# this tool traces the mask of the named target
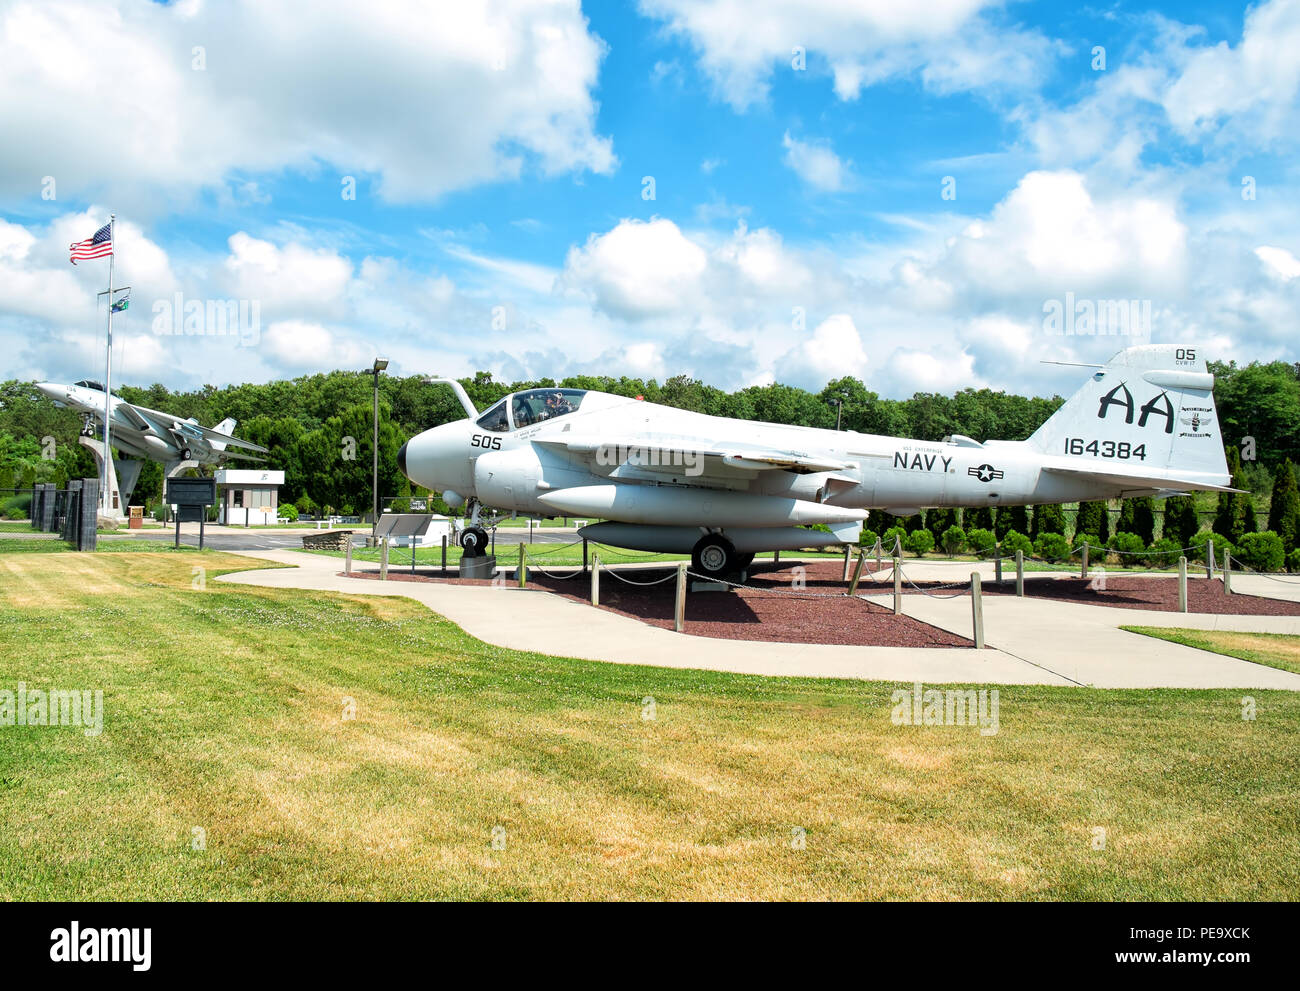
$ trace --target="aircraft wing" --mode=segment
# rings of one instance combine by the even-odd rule
[[[141,409],[125,402],[120,402],[117,407],[117,411],[121,412],[125,419],[133,426],[140,430],[152,430],[158,433],[162,432],[159,426],[144,415]]]
[[[798,452],[730,445],[708,446],[693,443],[689,438],[633,436],[597,440],[589,437],[537,439],[533,442],[560,449],[614,468],[627,467],[637,472],[646,471],[709,476],[750,477],[761,471],[786,470],[801,474],[845,470],[853,465],[841,460]],[[692,465],[697,470],[687,471]]]
[[[268,449],[250,442],[244,441],[212,429],[204,427],[193,420],[183,420],[162,412],[141,407],[132,407],[122,403],[123,410],[131,421],[136,423],[136,418],[144,422],[160,436],[176,439],[185,438],[191,441],[203,441],[210,445],[215,442],[230,447],[236,447],[261,453],[268,453]]]
[[[1241,493],[1247,491],[1226,486],[1216,486],[1200,480],[1146,474],[1117,470],[1108,466],[1106,470],[1091,469],[1083,465],[1075,466],[1047,465],[1042,469],[1047,472],[1086,477],[1135,489],[1153,489],[1183,492],[1197,490],[1231,493]]]

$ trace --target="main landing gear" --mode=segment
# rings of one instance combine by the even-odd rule
[[[731,541],[722,534],[706,534],[695,545],[692,551],[691,571],[712,578],[720,578],[745,571],[753,563],[754,553],[738,553]]]

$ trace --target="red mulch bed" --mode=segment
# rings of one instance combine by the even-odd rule
[[[804,566],[806,585],[800,595],[792,594],[793,568],[765,566],[750,575],[747,587],[731,591],[687,592],[685,633],[703,637],[791,643],[920,647],[972,647],[971,640],[861,600],[846,598],[841,562],[821,562]],[[601,607],[661,628],[672,629],[675,592],[675,580],[653,585],[630,585],[604,570],[600,587]],[[529,584],[577,601],[590,602],[589,577],[552,578],[535,569],[529,571]],[[439,571],[417,570],[416,575],[390,567],[389,580],[442,582],[483,586],[489,582],[440,576]],[[671,572],[661,567],[634,571],[619,569],[617,574],[632,581],[651,582]],[[378,579],[378,570],[352,573],[353,578]]]
[[[1106,576],[1105,591],[1090,589],[1090,580],[1075,576],[1050,579],[1025,579],[1025,596],[1124,608],[1177,612],[1178,579],[1164,577]],[[1300,602],[1234,593],[1224,594],[1222,580],[1188,577],[1188,610],[1195,613],[1272,616],[1300,616]],[[1001,587],[990,581],[983,582],[982,588],[985,593],[1015,595],[1014,572]]]

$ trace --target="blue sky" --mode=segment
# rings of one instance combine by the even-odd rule
[[[682,372],[728,388],[775,380],[816,388],[851,373],[885,396],[986,385],[1026,392],[1070,389],[1073,379],[1042,360],[1101,360],[1125,344],[1179,340],[1240,361],[1292,356],[1300,275],[1295,188],[1300,0],[1256,4],[1112,4],[1069,11],[1054,4],[943,0],[914,9],[859,0],[647,0],[626,4],[501,0],[442,8],[383,0],[361,14],[343,2],[281,3],[0,2],[0,271],[1,376],[77,379],[98,373],[103,263],[68,266],[66,246],[118,213],[119,271],[133,286],[133,307],[117,326],[118,363],[127,381],[189,387],[364,365],[382,350],[400,374],[490,371],[505,379],[584,372],[664,378]],[[1149,300],[1152,324],[1066,337],[1044,323],[1052,302],[1070,298],[1104,310],[1108,300]],[[167,311],[179,292],[186,301],[255,303],[257,325],[229,335],[208,316],[182,329]],[[67,71],[69,52],[105,51],[96,84]],[[355,199],[340,195],[346,176],[356,179]]]

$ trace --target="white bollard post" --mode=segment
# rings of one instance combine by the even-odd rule
[[[345,574],[350,575],[352,568],[352,544],[349,536],[345,544]]]
[[[1015,555],[1016,567],[1016,578],[1015,582],[1016,594],[1019,597],[1023,597],[1024,591],[1023,550],[1017,550]]]
[[[1178,568],[1178,611],[1184,613],[1188,612],[1187,569],[1187,561],[1185,556],[1180,556]]]
[[[682,562],[678,564],[674,614],[674,630],[679,633],[684,632],[684,619],[687,584],[687,562]]]
[[[1231,582],[1231,556],[1226,547],[1223,553],[1222,574],[1225,594],[1232,595]]]
[[[388,575],[389,553],[389,548],[388,537],[383,537],[380,542],[380,580],[387,580]]]
[[[598,554],[593,554],[591,568],[591,602],[593,606],[599,606],[599,590],[600,560]]]
[[[979,571],[971,572],[973,638],[975,647],[981,650],[984,646],[984,629],[982,609],[982,592],[981,579]]]

